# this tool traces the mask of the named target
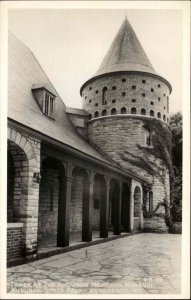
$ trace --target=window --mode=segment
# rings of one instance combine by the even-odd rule
[[[112,100],[112,103],[116,103],[116,100]]]
[[[91,99],[90,98],[89,103],[91,103]]]
[[[107,114],[107,110],[105,108],[102,112],[102,116],[106,116]]]
[[[95,103],[96,108],[98,105],[98,103]]]
[[[169,114],[169,97],[167,95],[167,111]]]
[[[151,190],[149,193],[149,212],[152,212],[153,210],[153,193]]]
[[[146,83],[146,80],[142,80],[142,83]]]
[[[99,117],[99,112],[97,110],[94,115],[95,118]]]
[[[158,101],[160,102],[160,97],[158,97]]]
[[[145,93],[142,93],[142,97],[145,97]]]
[[[45,97],[44,106],[43,113],[48,116],[52,118],[53,118],[54,108],[54,97],[52,97],[49,93],[45,92]]]
[[[154,102],[151,101],[150,104],[153,105],[154,105]]]
[[[116,115],[117,112],[115,108],[112,108],[111,111],[111,115]]]
[[[165,92],[164,94],[164,98],[166,96]]]
[[[102,91],[102,103],[103,105],[107,104],[107,87],[104,87]]]
[[[154,111],[152,110],[150,110],[150,116],[154,117]]]
[[[132,102],[136,102],[136,99],[132,99]]]
[[[147,127],[143,126],[141,129],[141,145],[144,146],[151,146],[151,135],[150,131]]]
[[[146,111],[143,107],[141,110],[141,115],[146,115]]]
[[[92,87],[90,85],[89,90],[92,90]]]
[[[92,115],[90,113],[88,116],[89,121],[90,120],[92,119]]]
[[[166,121],[166,115],[163,115],[163,121]]]
[[[154,92],[154,90],[155,89],[151,88],[151,92]]]
[[[161,119],[161,113],[159,111],[157,114],[157,118]]]
[[[116,90],[116,86],[114,86],[113,85],[112,90]]]
[[[159,83],[158,85],[159,89],[161,86]]]
[[[135,90],[136,88],[135,84],[134,86],[133,84],[132,89]]]
[[[126,94],[125,92],[122,92],[122,93],[123,98]]]
[[[164,107],[164,111],[166,108],[167,107]]]
[[[126,82],[126,79],[124,78],[123,77],[122,82]]]
[[[126,114],[126,109],[127,108],[123,107],[121,109],[121,114]]]
[[[131,114],[136,114],[136,108],[134,107],[132,108],[131,109]]]
[[[98,94],[98,90],[97,89],[95,93]]]

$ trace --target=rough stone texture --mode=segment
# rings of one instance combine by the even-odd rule
[[[102,116],[102,112],[105,108],[107,111],[107,115],[111,115],[111,109],[115,108],[117,114],[121,114],[121,108],[126,107],[126,114],[131,114],[131,108],[137,108],[137,114],[141,114],[141,109],[146,109],[146,115],[150,117],[150,110],[153,110],[157,119],[157,113],[160,112],[161,114],[161,118],[163,121],[163,116],[165,115],[167,122],[169,117],[169,106],[168,102],[170,92],[168,86],[164,82],[157,78],[154,78],[148,75],[136,74],[113,74],[95,80],[84,87],[83,94],[83,106],[86,112],[94,118],[94,115],[96,111]],[[107,104],[102,104],[102,91],[104,87],[107,87]],[[136,89],[132,89],[132,86],[136,86]],[[137,102],[131,102],[133,98]],[[117,102],[112,103],[113,99]],[[141,82],[145,79],[145,83]],[[152,93],[151,89],[155,90]],[[125,82],[121,81],[125,79]],[[145,93],[145,96],[141,95]],[[150,103],[153,102],[153,105]]]
[[[73,177],[72,184],[71,198],[70,213],[70,232],[75,232],[82,231],[82,208],[83,190],[83,176],[78,175],[74,175]]]
[[[39,206],[38,227],[38,237],[41,237],[43,235],[50,234],[55,235],[57,232],[58,211],[58,207],[59,185],[59,171],[55,169],[49,168],[45,168],[41,181],[40,187]]]
[[[22,257],[24,253],[23,236],[23,230],[22,226],[17,227],[13,226],[14,227],[8,227],[7,230],[7,260],[8,262],[14,259]]]
[[[148,180],[152,186],[153,196],[153,209],[155,209],[158,203],[162,201],[165,197],[169,203],[170,194],[169,179],[169,173],[162,160],[159,159],[149,153],[144,156],[145,161],[153,165],[157,174],[154,176],[149,173],[145,168],[136,163],[138,159],[140,159],[140,163],[143,162],[143,148],[146,147],[141,145],[141,129],[145,124],[144,119],[136,117],[128,116],[112,116],[112,117],[96,119],[89,122],[88,131],[89,140],[95,145],[108,155],[123,168]],[[156,227],[157,230],[158,223],[156,219],[152,219],[152,230]],[[158,212],[164,212],[164,207],[160,206]],[[162,230],[166,231],[167,229],[166,225],[164,225]]]
[[[24,227],[23,229],[24,233],[23,237],[26,250],[26,255],[35,255],[37,250],[37,241],[38,219],[38,209],[39,189],[39,185],[33,177],[34,172],[40,172],[40,142],[39,140],[28,135],[20,132],[12,128],[8,128],[8,142],[10,146],[10,153],[14,162],[15,173],[14,186],[14,200],[12,201],[14,208],[13,210],[14,212],[12,217],[14,221],[24,223]]]

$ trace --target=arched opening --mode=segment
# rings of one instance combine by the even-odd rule
[[[111,115],[116,115],[117,111],[116,112],[116,108],[112,108],[111,111]]]
[[[161,119],[161,113],[159,111],[157,114],[157,118]]]
[[[107,110],[105,108],[102,112],[102,116],[106,116],[107,114]]]
[[[126,114],[127,112],[126,108],[124,107],[122,107],[121,110],[121,114]]]
[[[59,208],[65,200],[63,196],[63,179],[65,175],[65,171],[61,161],[50,157],[46,157],[42,162],[41,169],[41,177],[39,195],[39,207],[38,230],[38,238],[39,252],[44,248],[54,247],[59,246],[59,221],[64,218],[64,215],[60,215],[61,210]]]
[[[99,117],[99,112],[97,110],[94,115],[95,118]]]
[[[89,121],[90,120],[92,119],[92,115],[90,113],[88,116]]]
[[[150,146],[152,145],[151,134],[150,130],[145,126],[144,125],[141,129],[141,145],[144,146]]]
[[[146,111],[143,107],[141,110],[141,115],[146,115]]]
[[[131,110],[131,114],[136,114],[137,112],[136,108],[134,107],[132,107]]]
[[[141,191],[140,187],[136,186],[134,190],[134,229],[135,231],[139,231],[140,230],[141,222],[140,224],[141,212]]]
[[[127,183],[123,183],[122,188],[122,195],[121,212],[121,223],[122,231],[127,232],[131,231],[130,230],[130,189]]]
[[[166,115],[163,115],[163,121],[166,121]]]
[[[154,117],[154,111],[152,110],[150,110],[150,116],[153,117]]]
[[[107,104],[107,91],[108,93],[107,87],[103,87],[102,94],[102,103],[103,105]]]

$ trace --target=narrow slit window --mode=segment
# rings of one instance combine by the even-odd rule
[[[102,91],[102,103],[103,105],[107,104],[107,91],[108,93],[107,87],[104,87]]]

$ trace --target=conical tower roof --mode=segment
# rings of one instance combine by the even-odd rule
[[[112,72],[125,71],[136,71],[152,73],[156,74],[156,73],[146,54],[139,41],[133,29],[127,19],[126,17],[125,19],[116,35],[114,40],[109,49],[106,55],[95,76],[103,74]]]

